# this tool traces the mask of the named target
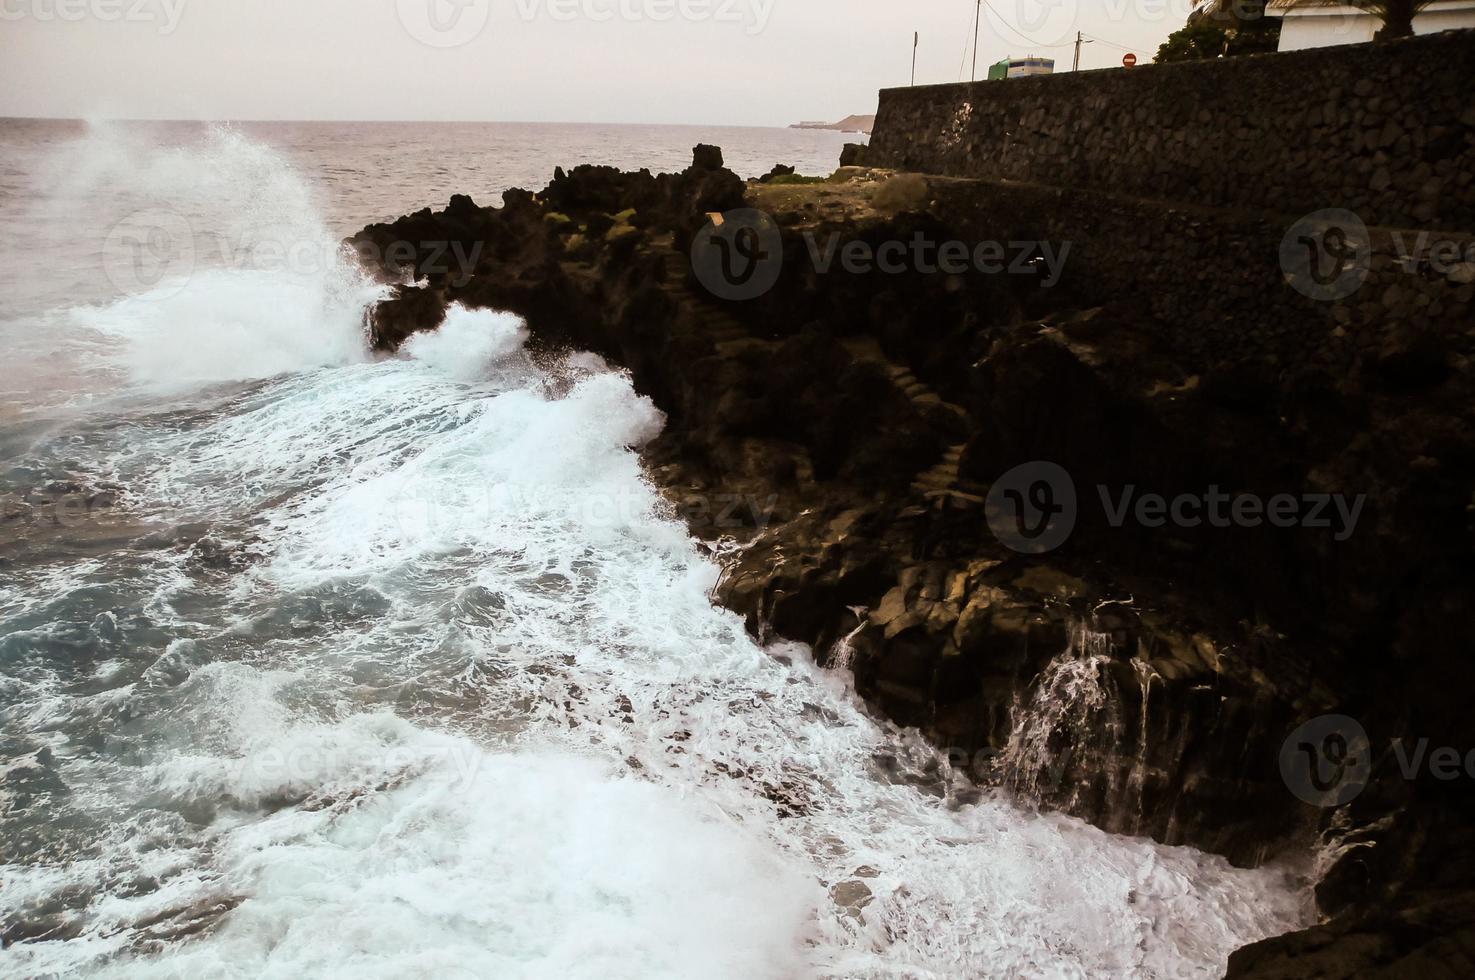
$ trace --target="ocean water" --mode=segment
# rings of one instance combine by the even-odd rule
[[[335,246],[357,227],[465,193],[490,204],[507,186],[541,187],[555,165],[591,161],[674,170],[697,141],[718,142],[745,176],[783,162],[826,173],[847,136],[826,132],[660,127],[0,123],[0,207],[8,232],[0,254],[0,502],[0,976],[191,977],[1218,977],[1234,947],[1305,924],[1305,883],[1284,869],[1236,870],[1214,856],[1113,835],[968,789],[931,748],[865,712],[843,673],[820,670],[800,645],[759,645],[707,596],[721,571],[644,481],[637,450],[664,422],[621,372],[587,354],[535,365],[524,353],[526,326],[508,313],[460,310],[392,358],[365,349],[361,313],[380,293]]]

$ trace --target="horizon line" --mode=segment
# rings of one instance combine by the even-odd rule
[[[841,132],[802,126],[796,123],[784,124],[698,123],[684,122],[622,122],[579,120],[526,120],[484,119],[428,120],[402,119],[364,119],[216,117],[212,118],[122,117],[37,116],[0,114],[0,121],[160,123],[323,123],[368,124],[453,125],[571,125],[594,126],[658,126],[691,128],[700,127],[758,129],[806,129],[822,132]]]

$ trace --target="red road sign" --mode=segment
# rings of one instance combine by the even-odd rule
[[[1124,66],[1129,68],[1135,66],[1137,63],[1137,56],[1133,53],[1128,53],[1123,56],[1122,63]]]

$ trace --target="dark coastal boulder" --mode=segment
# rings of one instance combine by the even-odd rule
[[[720,147],[704,144],[698,144],[693,151],[693,169],[703,171],[716,171],[724,169],[724,160],[722,151]]]
[[[1344,918],[1241,948],[1230,955],[1226,980],[1303,980],[1310,977],[1336,980],[1464,980],[1475,973],[1475,895],[1463,890],[1455,893],[1425,892],[1374,914],[1350,920]]]
[[[592,213],[614,214],[629,208],[641,209],[650,207],[656,199],[655,179],[648,170],[626,172],[610,166],[580,165],[565,173],[561,168],[556,170],[554,178],[539,196],[551,211],[571,216]]]
[[[662,195],[663,224],[676,232],[676,247],[682,252],[688,247],[693,234],[707,223],[709,214],[725,212],[744,207],[747,186],[735,173],[722,167],[720,149],[698,145],[695,149],[692,167],[676,175],[663,175],[659,178]]]
[[[450,199],[445,213],[447,217],[465,222],[474,222],[481,216],[484,210],[476,204],[469,195],[461,194],[453,194]]]
[[[378,350],[393,351],[412,333],[437,327],[445,306],[475,296],[519,286],[554,279],[564,243],[544,219],[546,209],[527,191],[511,189],[503,194],[504,208],[482,208],[467,195],[454,195],[443,211],[426,208],[392,222],[369,225],[344,243],[357,255],[363,269],[394,287],[392,294],[369,312],[367,327],[371,345]]]
[[[390,351],[395,350],[414,333],[436,329],[444,318],[445,307],[443,297],[432,289],[406,285],[396,286],[391,297],[376,304],[369,312],[367,324],[370,344],[374,349]]]
[[[614,215],[630,209],[645,214],[646,223],[668,228],[686,225],[689,217],[741,206],[744,191],[742,181],[723,166],[721,148],[699,144],[693,151],[693,164],[683,172],[652,177],[648,171],[623,172],[613,167],[582,165],[566,173],[559,168],[553,180],[540,196],[553,212],[582,217],[592,214]]]

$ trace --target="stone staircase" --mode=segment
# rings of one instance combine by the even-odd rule
[[[689,288],[685,256],[673,250],[665,255],[665,278],[661,288],[695,321],[701,323],[720,354],[728,354],[749,345],[773,346],[773,342],[754,337],[733,314],[705,298],[699,288]],[[966,443],[948,447],[939,463],[917,475],[912,485],[912,491],[930,505],[945,497],[950,504],[966,508],[983,505],[986,488],[963,480],[959,474],[959,465]],[[921,409],[942,408],[963,417],[967,415],[965,408],[946,401],[908,368],[889,359],[872,336],[846,338],[841,342],[855,359],[880,364],[895,387]]]
[[[887,373],[895,386],[916,403],[921,404],[942,404],[942,398],[916,377],[909,368],[887,361],[886,366]]]
[[[912,489],[915,493],[925,496],[934,493],[945,492],[956,488],[960,480],[959,473],[959,464],[967,443],[950,446],[945,452],[942,460],[929,469],[922,471],[912,483]]]
[[[694,321],[702,325],[703,333],[711,339],[719,354],[727,355],[745,347],[773,347],[775,343],[755,336],[731,312],[712,301],[700,287],[689,287],[686,273],[688,258],[673,249],[664,254],[665,278],[660,288]]]
[[[946,402],[908,368],[889,359],[884,353],[874,337],[862,336],[847,338],[841,343],[856,360],[873,362],[882,366],[894,386],[919,406],[940,406],[962,416],[966,416],[966,411],[960,406]]]
[[[913,492],[930,503],[947,496],[950,503],[967,507],[982,505],[987,489],[960,479],[958,466],[967,444],[958,444],[947,448],[941,461],[917,476],[912,485]],[[940,407],[964,418],[968,414],[961,406],[945,401],[908,368],[887,358],[874,337],[853,337],[841,342],[857,360],[870,361],[881,364],[894,385],[920,408]]]

